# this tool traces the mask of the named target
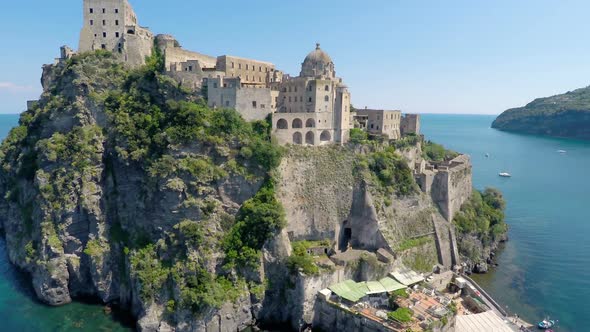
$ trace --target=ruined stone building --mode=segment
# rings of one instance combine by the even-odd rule
[[[329,55],[322,50],[318,43],[316,49],[309,53],[302,64],[300,76],[291,78],[287,76],[279,86],[279,93],[276,110],[273,116],[273,133],[278,140],[280,144],[315,145],[313,146],[335,143],[344,143],[348,141],[350,125],[350,96],[348,89],[336,75],[333,62]]]
[[[137,17],[127,0],[83,0],[84,21],[80,36],[78,52],[85,52],[103,49],[109,51],[118,56],[124,61],[133,66],[136,66],[145,63],[145,57],[151,55],[154,38],[152,32],[148,29],[138,25]]]
[[[401,115],[401,111],[397,110],[377,110],[364,108],[366,109],[357,109],[353,117],[356,127],[366,130],[369,134],[380,135],[390,139],[399,139],[401,136],[400,127]]]

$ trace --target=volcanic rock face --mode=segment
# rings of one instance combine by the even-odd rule
[[[146,68],[131,71],[101,52],[79,56],[45,68],[42,79],[44,91],[38,104],[21,116],[20,126],[13,130],[0,149],[0,224],[5,233],[10,261],[31,275],[37,298],[50,305],[64,305],[76,297],[89,296],[128,308],[137,319],[140,331],[234,331],[255,322],[289,324],[296,329],[301,322],[313,322],[315,293],[342,278],[378,278],[400,262],[428,269],[438,262],[450,266],[454,255],[452,225],[443,217],[429,195],[415,190],[404,196],[379,191],[375,183],[354,168],[362,152],[340,146],[315,149],[289,148],[281,161],[276,155],[263,123],[248,124],[229,111],[212,111],[197,103],[199,97],[181,88],[173,81]],[[330,240],[338,250],[349,246],[366,251],[356,263],[324,271],[311,277],[288,269],[287,262],[294,240]],[[380,263],[371,252],[383,248],[398,254],[398,262]],[[410,248],[405,241],[418,235],[423,240]],[[255,264],[238,264],[248,257],[259,257]],[[256,216],[256,223],[249,225],[251,214]],[[273,221],[283,218],[284,224]]]

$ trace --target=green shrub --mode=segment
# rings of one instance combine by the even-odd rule
[[[367,157],[367,164],[369,169],[383,190],[388,194],[396,193],[397,195],[404,196],[417,192],[416,184],[411,171],[404,160],[395,153],[395,149],[392,146],[381,151],[370,153]]]
[[[84,248],[84,253],[89,256],[92,257],[98,257],[102,256],[104,252],[106,252],[109,248],[108,249],[108,244],[101,241],[97,239],[93,239],[88,241],[85,250]]]
[[[418,247],[430,242],[433,242],[434,240],[432,236],[428,235],[429,236],[424,236],[416,238],[410,239],[408,239],[404,241],[397,247],[397,251],[403,251],[416,247]]]
[[[265,242],[284,227],[286,222],[284,210],[280,202],[276,199],[274,184],[273,180],[268,180],[255,196],[244,203],[237,214],[235,223],[225,237],[223,242],[223,246],[225,250],[227,263],[231,266],[237,265],[242,266],[257,266],[260,256],[260,251]]]
[[[445,149],[442,145],[429,141],[427,141],[422,145],[423,157],[427,160],[435,162],[440,162],[453,159],[459,155],[458,153],[450,150]]]
[[[36,260],[36,251],[34,245],[32,241],[29,241],[25,246],[26,262],[28,263]]]
[[[197,246],[201,245],[205,237],[204,231],[200,223],[189,220],[184,220],[174,227],[178,229],[187,243],[193,246]]]
[[[132,253],[130,259],[132,275],[136,277],[140,284],[140,294],[143,300],[148,301],[154,299],[161,290],[169,275],[170,270],[163,265],[161,259],[157,256],[156,247],[152,244],[147,245],[147,246]]]
[[[354,144],[362,144],[367,142],[368,136],[366,132],[364,130],[356,128],[354,128],[350,130],[349,137],[349,141]]]
[[[393,312],[388,313],[387,317],[391,320],[393,320],[402,323],[407,323],[412,321],[412,315],[413,315],[411,310],[407,308],[399,308]]]

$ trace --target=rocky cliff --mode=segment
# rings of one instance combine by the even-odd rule
[[[536,99],[530,103],[523,107],[510,109],[504,112],[496,118],[492,125],[493,128],[507,131],[531,134],[582,139],[590,139],[590,87],[586,87],[558,95],[545,98]]]
[[[508,228],[504,217],[505,202],[501,193],[495,189],[488,188],[482,192],[474,191],[470,199],[465,202],[458,213],[454,216],[454,221],[457,231],[457,237],[458,245],[463,262],[466,268],[466,272],[484,273],[488,271],[489,266],[494,264],[493,258],[500,244],[506,241]]]
[[[263,121],[247,123],[233,110],[211,110],[199,101],[199,97],[160,73],[163,62],[156,52],[142,69],[128,70],[106,53],[83,54],[44,68],[43,94],[37,104],[21,115],[19,126],[13,129],[0,148],[0,224],[6,236],[10,260],[31,275],[37,298],[50,305],[63,305],[79,297],[91,297],[128,308],[138,321],[139,331],[234,331],[255,322],[286,324],[296,328],[302,323],[312,323],[316,291],[344,278],[364,279],[382,277],[393,265],[404,263],[420,270],[430,270],[436,263],[450,268],[457,260],[452,226],[428,192],[420,192],[407,161],[387,145],[282,149],[270,141],[269,124]],[[318,272],[308,273],[290,263],[294,243],[305,241],[327,241],[331,251],[348,253],[337,266],[330,261],[316,262]],[[379,262],[374,252],[379,249],[390,252],[395,261]],[[455,184],[470,183],[470,174],[460,173]]]

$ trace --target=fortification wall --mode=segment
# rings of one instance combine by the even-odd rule
[[[451,161],[448,169],[440,170],[435,174],[433,184],[432,182],[431,196],[433,200],[438,206],[442,215],[451,222],[456,212],[460,210],[461,205],[470,198],[473,190],[472,177],[472,166],[469,157],[465,155],[461,155]]]
[[[138,28],[135,30],[135,34],[125,34],[125,48],[123,52],[124,59],[130,66],[135,67],[145,64],[145,59],[152,54],[153,42],[153,35],[148,29]]]
[[[215,68],[216,64],[217,58],[196,52],[185,50],[181,48],[176,40],[172,36],[164,35],[158,35],[157,38],[158,46],[164,51],[165,59],[165,66],[167,71],[170,71],[172,64],[186,62],[190,60],[194,60],[199,61],[201,68]]]
[[[398,331],[386,326],[379,322],[339,307],[338,305],[327,301],[318,297],[316,304],[316,316],[313,325],[314,328],[318,328],[325,331],[356,332],[393,332]]]

